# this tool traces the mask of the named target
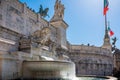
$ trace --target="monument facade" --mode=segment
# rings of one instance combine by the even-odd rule
[[[76,45],[71,44],[67,41],[66,36],[66,32],[68,25],[64,20],[64,5],[60,3],[62,2],[60,0],[56,0],[56,2],[54,8],[55,11],[53,16],[51,20],[47,21],[41,17],[41,15],[28,8],[26,4],[22,3],[17,0],[0,0],[0,79],[15,79],[20,77],[24,75],[22,71],[25,71],[26,66],[30,65],[32,65],[25,62],[28,61],[58,61],[69,62],[73,61],[75,63],[76,67],[76,72],[77,76],[84,75],[99,75],[103,76],[106,75],[110,75],[112,74],[113,64],[113,56],[111,52],[111,48],[109,36],[107,34],[107,30],[106,28],[104,42],[103,46],[99,47],[94,46]],[[72,74],[66,73],[67,71],[66,71],[62,73],[67,76]],[[52,74],[58,73],[54,72]],[[39,71],[39,76],[40,74],[40,72]],[[68,71],[68,73],[69,72],[69,68]],[[43,74],[41,74],[41,75],[45,75]]]

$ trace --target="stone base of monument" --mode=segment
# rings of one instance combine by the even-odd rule
[[[71,79],[75,78],[75,64],[73,62],[69,62],[55,61],[24,61],[23,64],[22,75],[23,79]]]

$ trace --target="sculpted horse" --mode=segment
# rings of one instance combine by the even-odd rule
[[[44,10],[41,4],[40,7],[38,14],[39,12],[40,14],[44,19],[47,15],[49,17],[48,13],[49,9],[50,8],[45,8]]]

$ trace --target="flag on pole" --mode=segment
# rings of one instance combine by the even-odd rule
[[[108,0],[104,0],[104,8],[103,13],[105,16],[109,8],[108,7],[109,3]]]
[[[114,33],[110,28],[109,26],[108,28],[108,34],[111,36],[115,35],[114,34]]]

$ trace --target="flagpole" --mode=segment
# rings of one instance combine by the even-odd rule
[[[107,32],[107,13],[105,16],[105,28]]]
[[[105,22],[105,28],[107,31],[107,12],[109,8],[108,7],[109,3],[108,0],[104,0],[104,10]]]

